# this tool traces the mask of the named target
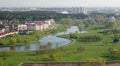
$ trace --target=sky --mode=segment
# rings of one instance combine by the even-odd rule
[[[120,0],[0,0],[0,7],[120,7]]]

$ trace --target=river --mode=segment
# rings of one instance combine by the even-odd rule
[[[71,41],[67,39],[63,38],[57,37],[58,35],[67,34],[72,33],[70,32],[75,33],[77,31],[79,33],[85,33],[88,31],[79,31],[78,27],[76,26],[71,26],[67,31],[58,33],[55,35],[51,35],[44,37],[37,42],[33,44],[30,44],[30,46],[16,46],[15,49],[17,51],[33,51],[39,49],[39,45],[42,44],[47,44],[48,42],[52,42],[53,46],[52,44],[52,48],[58,47],[59,46],[63,46],[70,43]],[[11,47],[0,47],[0,50],[11,50]]]

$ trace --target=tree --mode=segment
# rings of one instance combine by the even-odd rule
[[[109,48],[109,53],[113,56],[115,57],[117,54],[118,50],[115,48]]]
[[[114,28],[117,24],[116,25],[116,20],[106,20],[106,22],[105,26],[109,28],[112,27],[110,28]]]
[[[63,55],[63,53],[61,52],[56,52],[58,53],[53,53],[51,56],[52,59],[55,60],[59,60]]]
[[[46,49],[46,45],[44,44],[40,44],[39,49],[40,50],[45,50]]]
[[[48,42],[47,44],[47,48],[50,49],[52,48],[52,42]]]
[[[18,38],[17,41],[19,43],[23,42],[22,41],[22,38]]]
[[[105,18],[101,15],[97,15],[97,22],[101,23],[102,24],[106,23],[105,22]]]
[[[110,57],[118,60],[119,58],[120,60],[120,51],[118,49],[114,48],[110,48],[108,49]]]
[[[113,43],[115,43],[119,42],[119,38],[116,37],[113,39]]]
[[[71,38],[78,39],[79,38],[79,34],[77,32],[75,33],[70,33],[69,36]]]
[[[33,33],[38,40],[41,38],[42,38],[43,35],[42,32],[38,31],[34,31]]]
[[[82,23],[79,24],[79,28],[80,30],[84,29],[84,26],[86,26]]]
[[[19,25],[20,23],[20,21],[18,19],[14,18],[13,20],[14,24]]]
[[[48,52],[47,47],[45,44],[40,44],[39,47],[39,51],[38,49],[37,54],[42,53],[40,54],[44,54]]]
[[[0,38],[0,45],[4,45],[4,42],[2,38]]]
[[[98,58],[97,61],[98,66],[106,66],[106,60],[103,58]]]
[[[61,20],[62,24],[66,25],[71,26],[72,22],[72,19],[70,18],[62,18]]]
[[[41,37],[39,34],[36,34],[36,38],[39,40]]]
[[[48,54],[44,54],[41,56],[42,60],[46,61],[50,59],[49,55]]]
[[[25,41],[26,45],[28,45],[32,42],[31,41],[30,37],[26,37]]]
[[[17,41],[16,42],[16,38],[11,38],[10,42],[8,42],[12,44],[12,46],[15,46]]]

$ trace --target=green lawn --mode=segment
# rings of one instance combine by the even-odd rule
[[[34,63],[41,62],[84,62],[88,59],[94,58],[93,59],[103,58],[107,60],[108,61],[120,61],[120,60],[114,59],[110,57],[108,57],[109,52],[108,51],[109,48],[116,48],[120,50],[120,45],[119,43],[115,44],[111,43],[113,40],[113,34],[108,35],[100,33],[99,32],[104,30],[106,29],[98,29],[96,30],[92,29],[98,26],[92,26],[91,28],[91,26],[85,29],[88,30],[88,33],[84,34],[79,34],[83,36],[86,35],[92,35],[90,34],[95,35],[93,34],[98,35],[100,35],[101,39],[100,41],[92,42],[84,42],[77,40],[75,40],[74,38],[73,43],[71,43],[62,47],[56,48],[49,52],[48,55],[52,53],[53,52],[57,52],[61,51],[63,54],[61,58],[56,60],[43,61],[41,58],[41,55],[43,54],[36,54],[35,51],[23,52],[17,52],[12,54],[8,56],[6,56],[6,59],[4,61],[5,66],[9,65],[13,66],[17,66],[19,64],[23,62],[23,63],[27,62],[32,63],[36,62]],[[84,48],[85,49],[81,51],[77,51],[77,48],[80,46]],[[106,40],[110,41],[109,42],[107,45],[103,42]],[[61,35],[63,36],[59,36],[61,37],[65,37],[67,35]],[[1,57],[2,59],[4,58],[2,57]]]

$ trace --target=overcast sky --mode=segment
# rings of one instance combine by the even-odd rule
[[[0,0],[0,7],[72,7],[77,6],[92,7],[120,7],[120,0]]]

